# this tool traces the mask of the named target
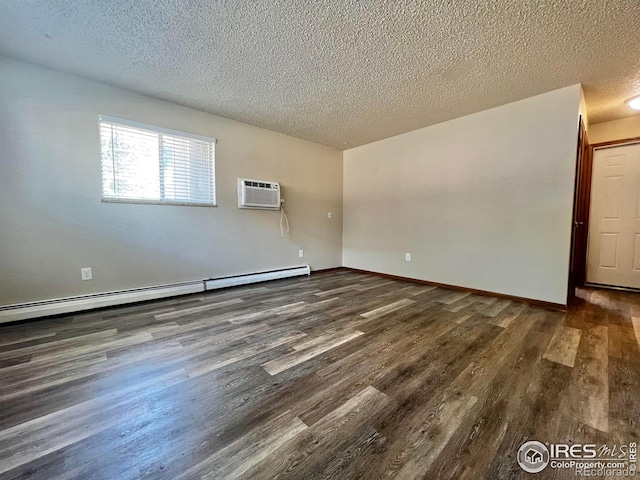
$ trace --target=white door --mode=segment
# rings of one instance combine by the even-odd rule
[[[623,146],[599,149],[594,152],[590,215],[586,282],[590,283],[635,288],[640,288],[640,143]]]

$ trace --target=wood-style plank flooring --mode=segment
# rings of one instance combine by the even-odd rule
[[[622,444],[640,440],[640,294],[581,289],[575,305],[567,314],[521,303],[346,271],[336,271],[131,306],[0,327],[0,479],[196,479],[249,478],[348,479],[532,478],[516,464],[517,450],[524,441]],[[575,478],[570,474],[546,470],[534,478]]]

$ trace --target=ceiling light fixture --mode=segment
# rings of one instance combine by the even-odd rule
[[[631,98],[626,101],[629,107],[635,110],[640,110],[640,95],[638,95]]]

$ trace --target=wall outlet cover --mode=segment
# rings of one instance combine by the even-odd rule
[[[84,281],[93,279],[92,278],[92,268],[90,267],[85,267],[81,268],[81,279]]]

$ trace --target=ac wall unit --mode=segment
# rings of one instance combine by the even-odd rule
[[[257,209],[280,210],[280,186],[278,182],[238,178],[238,208],[253,209]]]

